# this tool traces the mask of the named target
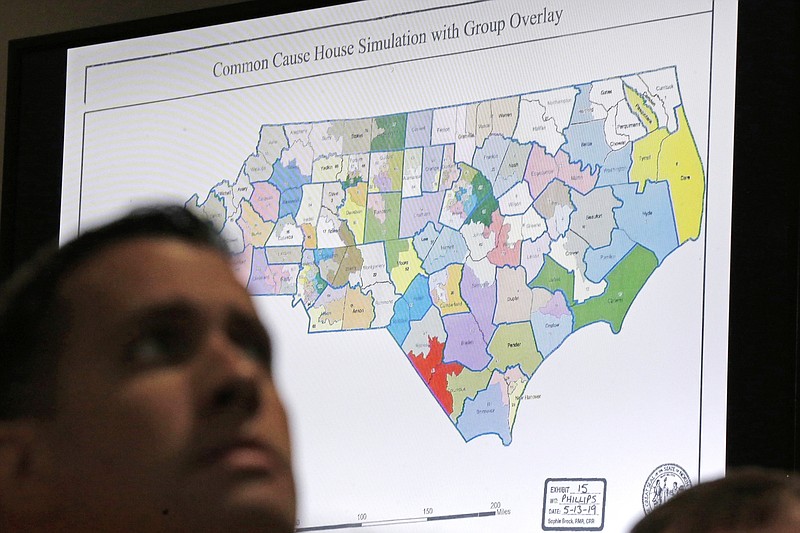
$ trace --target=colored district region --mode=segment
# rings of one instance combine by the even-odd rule
[[[701,237],[706,187],[702,161],[682,102],[676,68],[670,67],[556,89],[406,113],[309,123],[262,125],[255,152],[246,157],[236,180],[222,180],[207,193],[193,195],[185,205],[210,221],[233,251],[235,270],[255,296],[290,296],[308,312],[310,334],[338,334],[350,330],[386,329],[464,441],[491,434],[508,446],[526,388],[546,359],[556,356],[563,341],[588,324],[603,323],[617,334],[650,276],[678,248]]]

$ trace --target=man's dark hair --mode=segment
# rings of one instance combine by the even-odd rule
[[[635,533],[710,533],[721,531],[755,530],[777,524],[786,519],[794,506],[800,506],[800,479],[787,473],[751,467],[732,471],[725,477],[714,481],[702,483],[675,496],[643,518],[630,532]]]
[[[212,224],[198,218],[184,207],[167,206],[139,209],[120,219],[82,234],[62,247],[53,247],[43,251],[30,262],[18,270],[0,289],[0,420],[51,415],[55,406],[55,394],[56,368],[61,349],[60,343],[64,332],[69,326],[69,312],[59,296],[59,290],[63,282],[86,261],[113,245],[138,238],[169,238],[200,246],[213,248],[225,254],[230,253]]]

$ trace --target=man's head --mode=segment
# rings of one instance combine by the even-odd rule
[[[792,533],[800,531],[800,480],[785,473],[761,469],[750,468],[730,472],[725,478],[701,484],[679,494],[654,510],[646,516],[632,529],[631,533]]]
[[[293,530],[295,501],[286,418],[272,379],[270,343],[245,289],[235,280],[222,245],[211,228],[180,208],[143,211],[82,236],[14,279],[0,301],[0,488],[0,526],[31,530],[57,524],[64,530],[167,531]]]

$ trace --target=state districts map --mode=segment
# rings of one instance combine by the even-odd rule
[[[454,106],[366,118],[262,126],[255,153],[246,158],[235,181],[221,180],[203,199],[195,194],[186,204],[211,220],[236,253],[235,263],[253,295],[289,295],[307,311],[309,334],[385,327],[465,442],[492,433],[509,446],[517,410],[525,388],[544,360],[555,355],[566,338],[586,325],[602,321],[616,334],[639,291],[669,254],[700,234],[705,192],[704,170],[683,107],[674,66],[567,87]]]

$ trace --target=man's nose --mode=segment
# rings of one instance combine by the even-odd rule
[[[203,392],[201,400],[204,414],[211,415],[222,413],[238,413],[246,417],[258,410],[263,400],[259,385],[264,376],[265,370],[222,330],[209,333],[198,362],[200,366],[199,378]]]

